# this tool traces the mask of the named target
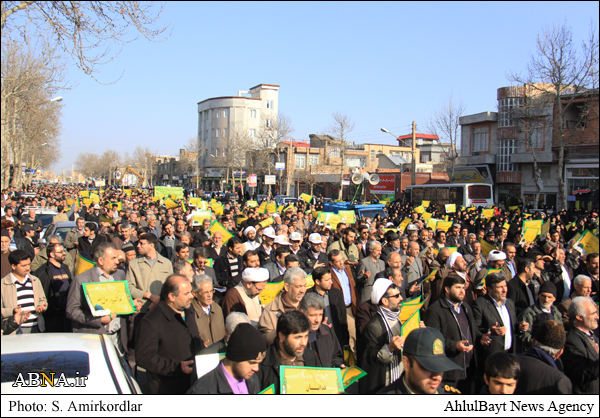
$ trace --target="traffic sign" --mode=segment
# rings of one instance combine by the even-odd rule
[[[285,163],[283,162],[279,162],[275,164],[276,166],[276,170],[285,170]]]
[[[265,184],[269,185],[273,185],[276,184],[276,176],[274,175],[265,175]]]

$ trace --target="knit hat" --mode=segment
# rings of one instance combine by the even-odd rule
[[[549,293],[553,295],[556,299],[557,293],[557,291],[556,287],[554,283],[550,281],[546,281],[541,285],[539,290],[539,294],[544,293]]]
[[[226,359],[236,362],[240,362],[254,360],[262,353],[266,351],[267,347],[264,339],[258,330],[250,324],[246,323],[241,323],[236,328],[229,339],[226,351]]]
[[[4,228],[3,228],[0,233],[0,236],[7,237],[11,238],[10,237],[8,229]]]

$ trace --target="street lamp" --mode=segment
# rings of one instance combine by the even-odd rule
[[[415,144],[414,125],[414,121],[413,124],[413,134],[411,152],[411,185],[415,185],[416,183],[416,171],[415,148]],[[381,131],[389,134],[395,137],[399,142],[401,141],[403,142],[405,147],[409,147],[408,146],[404,140],[400,140],[398,136],[395,135],[386,129],[382,127]]]
[[[63,100],[63,97],[62,96],[58,96],[50,100],[50,102],[59,102]]]

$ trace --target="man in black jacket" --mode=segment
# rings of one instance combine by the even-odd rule
[[[475,323],[479,330],[483,334],[489,334],[492,340],[490,344],[482,346],[482,361],[493,353],[501,351],[515,353],[516,351],[516,340],[515,335],[519,331],[521,326],[517,321],[514,303],[509,299],[507,299],[507,288],[506,277],[501,273],[492,273],[485,278],[487,293],[486,295],[477,299],[472,306]],[[529,326],[525,321],[522,327]]]
[[[329,261],[325,253],[321,252],[322,240],[320,234],[314,233],[309,235],[308,243],[311,249],[301,252],[298,256],[300,260],[300,266],[307,274],[311,274],[315,268],[329,266]]]
[[[156,307],[147,313],[140,322],[139,331],[136,337],[136,345],[135,350],[136,364],[147,370],[147,386],[149,394],[185,394],[190,388],[195,371],[194,364],[194,357],[204,345],[199,335],[191,302],[193,298],[191,284],[188,278],[177,275],[170,275],[162,286],[160,300]]]
[[[444,376],[445,383],[455,386],[464,394],[474,394],[477,368],[480,363],[478,356],[478,345],[485,346],[491,343],[489,333],[482,335],[475,323],[471,307],[463,302],[465,297],[465,280],[457,274],[448,275],[443,283],[444,297],[441,297],[430,306],[425,313],[425,324],[438,330],[443,334],[445,341],[445,352],[447,357],[455,363],[461,366],[461,370],[448,371]]]
[[[317,363],[318,367],[339,367],[344,368],[343,352],[337,339],[331,328],[331,324],[328,325],[323,322],[323,313],[325,306],[323,302],[323,298],[314,293],[309,293],[304,296],[299,306],[299,310],[306,315],[311,325],[311,329],[309,333],[307,350],[313,351],[317,358]]]
[[[517,317],[519,317],[524,310],[535,304],[535,299],[532,291],[529,286],[534,275],[534,271],[533,267],[534,261],[530,258],[520,258],[517,263],[517,275],[511,280],[508,283],[507,297],[514,302]]]
[[[257,329],[248,323],[242,323],[237,326],[228,341],[226,352],[226,358],[213,370],[201,378],[188,390],[186,394],[258,394],[261,389],[259,379],[255,373],[259,371],[259,366],[266,354],[266,344]],[[232,386],[229,381],[238,381]]]
[[[327,321],[327,324],[331,325],[341,347],[349,345],[349,336],[347,320],[347,315],[342,292],[338,289],[333,287],[333,283],[329,267],[320,267],[313,270],[312,278],[315,284],[313,287],[307,290],[307,294],[311,293],[318,294],[323,300],[324,305],[323,322]]]
[[[52,243],[47,246],[48,261],[33,273],[39,278],[44,290],[48,304],[48,308],[44,313],[46,332],[72,332],[70,321],[66,317],[66,306],[68,290],[73,277],[68,267],[64,262],[66,258],[66,252],[62,245],[58,243]]]
[[[84,229],[84,235],[78,238],[78,249],[81,255],[85,257],[90,257],[89,259],[91,260],[98,246],[102,243],[106,242],[106,239],[104,235],[97,235],[97,225],[93,222],[86,222]]]
[[[310,350],[306,350],[308,343],[308,336],[310,329],[310,323],[304,314],[296,310],[292,310],[282,314],[279,318],[277,324],[277,337],[273,344],[268,347],[266,356],[257,374],[260,382],[261,391],[274,383],[277,392],[280,386],[280,366],[296,366],[317,367],[317,359],[315,353]]]
[[[230,289],[234,287],[240,282],[242,273],[244,268],[243,259],[241,255],[244,246],[238,238],[232,236],[227,243],[227,248],[228,250],[226,254],[217,258],[214,264],[215,273],[219,284]]]
[[[593,332],[598,326],[598,314],[597,307],[591,298],[581,297],[576,297],[572,301],[569,307],[568,314],[573,327],[568,333],[563,358],[565,374],[570,378],[573,384],[573,394],[599,394],[599,363],[598,340],[596,336]]]
[[[566,339],[566,335],[562,324],[553,320],[548,320],[539,326],[533,340],[533,346],[529,348],[525,354],[515,356],[520,364],[521,372],[515,394],[526,395],[549,395],[572,394],[572,384],[569,378],[563,373],[562,364],[559,359],[563,353]]]

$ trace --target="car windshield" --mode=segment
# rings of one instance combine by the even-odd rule
[[[58,234],[63,240],[64,241],[69,231],[73,229],[72,227],[59,227],[52,233],[54,234]]]
[[[53,216],[54,218],[55,214],[36,214],[36,217],[39,218],[42,223],[43,227],[45,227],[49,225],[53,220]]]
[[[374,219],[374,218],[378,213],[383,218],[387,217],[387,216],[384,211],[380,208],[375,208],[373,209],[361,209],[359,212],[361,219],[366,218]]]
[[[78,351],[39,351],[37,352],[32,352],[10,353],[1,355],[1,383],[12,382],[16,381],[19,374],[24,372],[37,373],[48,372],[64,373],[65,377],[70,378],[81,376],[88,376],[90,372],[90,364],[88,352]]]

